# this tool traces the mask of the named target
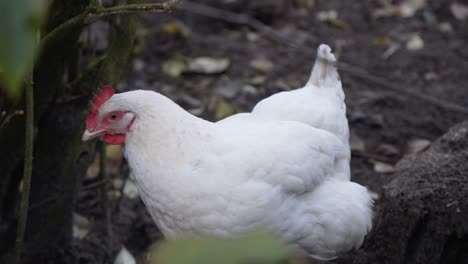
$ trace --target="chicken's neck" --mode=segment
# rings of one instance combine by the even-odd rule
[[[136,119],[130,131],[127,135],[125,144],[127,149],[138,151],[138,153],[131,153],[140,158],[148,158],[153,161],[167,161],[173,159],[179,159],[191,154],[193,151],[197,151],[199,146],[203,144],[203,140],[210,132],[212,123],[196,117],[192,115],[168,99],[163,101],[158,101],[143,107],[135,113]]]
[[[148,99],[148,103],[140,105],[133,110],[136,117],[135,121],[125,140],[125,155],[136,177],[140,177],[142,181],[150,180],[153,181],[164,181],[167,176],[172,181],[179,177],[183,177],[179,167],[184,164],[190,163],[206,151],[206,147],[209,143],[212,137],[213,129],[212,131],[213,124],[190,114],[168,99],[159,95],[153,103]]]
[[[197,179],[191,173],[191,164],[195,164],[206,151],[213,134],[212,128],[213,124],[193,116],[172,102],[158,103],[148,107],[143,107],[141,112],[137,112],[135,123],[126,137],[125,148],[125,155],[136,179],[141,196],[159,226],[163,229],[166,224],[161,217],[162,212],[172,217],[172,209],[187,203],[191,198],[190,188]]]

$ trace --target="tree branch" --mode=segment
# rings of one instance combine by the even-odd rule
[[[98,7],[90,13],[96,15],[103,15],[134,12],[147,11],[156,11],[171,12],[174,5],[175,5],[182,0],[170,0],[163,3],[151,3],[131,4],[121,5],[110,7],[101,7],[103,6]]]
[[[50,44],[55,42],[62,35],[67,32],[71,29],[83,23],[85,18],[86,18],[90,15],[99,15],[97,16],[110,15],[124,13],[146,11],[157,11],[170,12],[174,6],[182,0],[168,0],[167,2],[161,3],[152,3],[130,4],[121,5],[110,7],[104,7],[98,3],[93,0],[84,12],[68,20],[48,33],[41,39],[39,47],[39,53],[42,53],[45,47]]]

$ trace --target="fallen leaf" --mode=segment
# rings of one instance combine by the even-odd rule
[[[465,20],[467,17],[468,19],[468,6],[461,4],[457,2],[453,2],[450,6],[450,9],[454,17],[459,20]]]
[[[392,43],[392,39],[391,38],[387,36],[382,36],[384,37],[375,37],[371,40],[371,44],[374,45],[390,45]]]
[[[122,146],[118,145],[106,145],[105,149],[106,153],[106,157],[111,160],[121,160],[123,153]]]
[[[374,164],[374,171],[380,173],[391,173],[395,171],[395,167],[393,165],[386,163],[378,161],[375,161]]]
[[[165,23],[161,25],[161,27],[162,31],[168,34],[173,35],[180,37],[185,37],[189,36],[191,32],[189,28],[185,25],[179,21],[174,21],[166,23]]]
[[[405,17],[411,17],[419,10],[425,7],[426,5],[426,0],[406,0],[399,5],[400,9],[400,16]]]
[[[316,18],[320,21],[327,22],[332,20],[336,20],[338,18],[338,14],[336,10],[326,10],[324,11],[320,11],[316,13]]]
[[[162,71],[167,75],[173,77],[177,77],[181,75],[187,68],[187,65],[185,61],[181,58],[171,58],[171,59],[164,61],[162,65]]]
[[[230,60],[227,58],[221,58],[203,57],[199,57],[197,58],[189,59],[188,64],[187,71],[195,73],[208,74],[218,74],[223,72],[227,70],[227,69],[230,65]]]
[[[406,0],[397,5],[393,5],[388,3],[389,2],[384,2],[384,6],[373,11],[373,16],[377,18],[382,17],[394,16],[398,16],[406,18],[414,16],[415,13],[426,6],[427,0]]]
[[[208,108],[210,111],[214,112],[214,116],[216,120],[220,120],[227,117],[235,114],[238,112],[231,104],[227,102],[224,98],[218,96],[213,99],[212,100]]]
[[[274,66],[272,62],[270,60],[264,59],[255,59],[251,61],[250,62],[250,67],[258,71],[266,73],[271,71],[272,70]]]
[[[345,21],[338,19],[338,14],[336,10],[328,10],[326,11],[321,11],[317,12],[316,17],[319,21],[326,22],[338,28],[343,29],[347,29],[350,27],[349,26]]]
[[[415,139],[410,141],[409,141],[407,145],[407,152],[408,154],[419,153],[425,150],[431,145],[431,141],[430,141],[426,139]]]
[[[265,83],[266,79],[266,77],[261,75],[257,75],[253,77],[248,80],[248,83],[254,85],[260,85],[264,83]]]

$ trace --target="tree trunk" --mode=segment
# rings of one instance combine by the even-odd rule
[[[74,87],[69,88],[70,78],[80,74],[71,71],[77,68],[76,59],[79,55],[78,38],[85,25],[81,24],[69,30],[51,45],[47,46],[36,64],[34,73],[35,85],[35,137],[33,170],[29,213],[23,253],[23,263],[62,263],[65,254],[69,254],[72,238],[72,218],[77,184],[88,166],[94,150],[94,144],[81,144],[81,135],[84,131],[85,117],[90,96],[98,85],[115,84],[123,71],[132,51],[138,18],[136,14],[121,15],[115,24],[112,43],[104,60]],[[0,170],[2,174],[0,178],[0,238],[0,263],[6,263],[14,244],[17,209],[20,193],[18,192],[22,173],[22,161],[24,153],[24,116],[18,116],[0,130]],[[89,0],[74,0],[66,1],[56,0],[52,3],[44,35],[65,21],[82,12],[89,5]]]
[[[468,263],[468,121],[453,127],[450,131],[435,142],[426,152],[406,157],[397,165],[398,177],[384,188],[384,194],[375,221],[375,226],[360,250],[343,258],[339,263],[371,264],[376,263],[403,264],[423,264]]]

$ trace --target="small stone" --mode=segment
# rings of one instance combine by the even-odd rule
[[[369,191],[369,193],[372,199],[375,201],[379,199],[380,199],[380,194],[372,191]]]
[[[112,190],[107,193],[110,200],[118,200],[121,196],[121,195],[120,191],[114,190]]]
[[[124,181],[122,179],[118,178],[116,180],[115,178],[112,182],[112,188],[116,190],[121,190],[124,184]]]
[[[415,34],[414,34],[407,40],[406,44],[406,48],[411,51],[415,51],[420,50],[424,48],[424,42],[422,38],[419,35]]]
[[[242,88],[242,92],[246,94],[254,95],[258,94],[258,90],[253,86],[249,85],[244,85]]]
[[[260,37],[257,33],[252,32],[248,32],[246,35],[248,41],[252,42],[256,42]]]
[[[439,30],[442,32],[447,33],[451,33],[453,32],[453,28],[450,22],[441,22],[439,25]]]
[[[81,215],[76,213],[73,213],[73,230],[72,228],[73,233],[73,237],[79,239],[83,239],[89,233],[89,229],[91,225],[88,219]]]
[[[122,248],[115,258],[114,264],[136,264],[136,261],[132,254],[124,247],[122,247]]]
[[[229,99],[233,99],[241,90],[243,85],[241,82],[237,81],[234,81],[227,84],[220,86],[218,86],[215,90],[215,92],[219,95],[223,96],[225,98]]]
[[[356,134],[352,129],[350,132],[350,137],[349,142],[350,140],[350,145],[351,151],[364,152],[366,149],[365,143],[363,139]]]
[[[138,187],[137,187],[134,179],[130,174],[130,177],[128,177],[125,183],[123,190],[123,194],[127,197],[131,199],[137,198],[139,195]]]
[[[138,72],[142,71],[145,67],[145,62],[143,60],[136,58],[138,59],[133,60],[133,70],[137,72]]]

